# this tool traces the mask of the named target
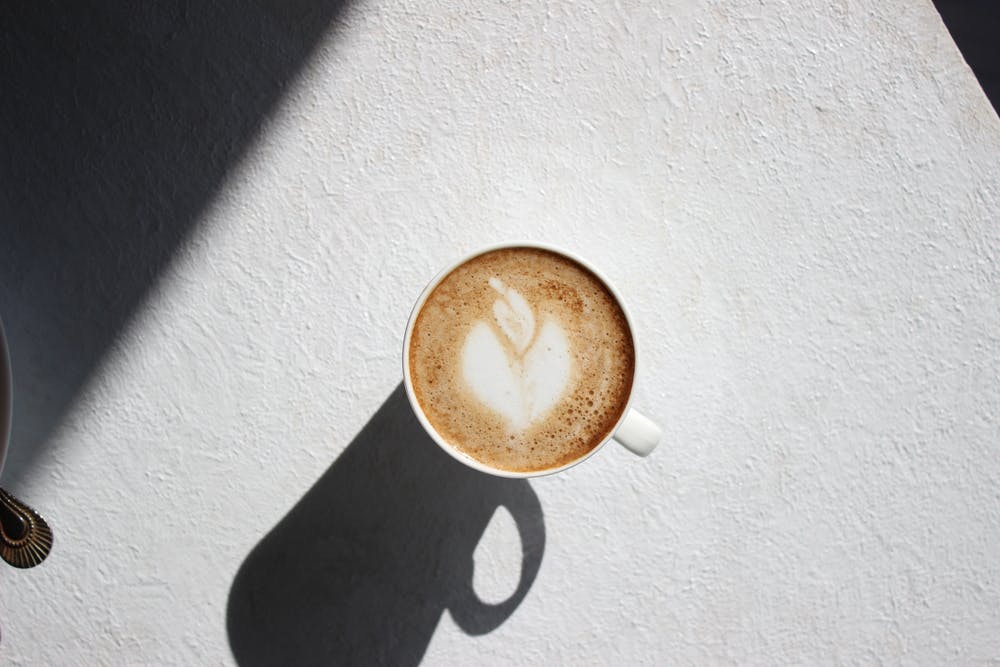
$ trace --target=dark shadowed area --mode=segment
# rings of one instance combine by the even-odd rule
[[[271,665],[418,665],[446,608],[461,629],[472,636],[490,632],[506,620],[522,602],[538,573],[545,545],[545,528],[539,499],[527,481],[494,477],[472,470],[447,455],[422,431],[400,385],[340,456],[306,494],[246,557],[231,587],[227,611],[228,639],[237,662],[244,667]],[[510,598],[498,604],[484,604],[473,591],[473,554],[496,509],[505,506],[515,521],[522,544],[519,584]]]
[[[1000,114],[1000,3],[996,0],[933,0],[936,7],[967,63],[973,71],[995,110]]]
[[[12,443],[2,484],[14,491],[45,450],[49,435],[193,226],[230,169],[251,144],[262,123],[341,10],[344,0],[142,3],[114,1],[55,4],[51,2],[5,3],[0,10],[0,153],[0,310],[10,341],[15,390]]]

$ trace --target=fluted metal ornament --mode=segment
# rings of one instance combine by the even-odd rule
[[[44,560],[50,552],[53,541],[52,531],[46,521],[34,510],[0,487],[0,557],[12,566],[20,568],[28,568],[36,566]]]

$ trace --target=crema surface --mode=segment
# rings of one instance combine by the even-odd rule
[[[448,274],[433,290],[417,315],[407,356],[415,397],[432,425],[451,445],[490,467],[512,471],[538,471],[558,467],[584,456],[608,436],[627,404],[634,373],[634,349],[625,314],[601,280],[584,267],[560,254],[541,249],[522,247],[496,250],[474,257]]]

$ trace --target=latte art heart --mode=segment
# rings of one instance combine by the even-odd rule
[[[517,430],[526,429],[545,415],[557,402],[566,389],[571,369],[569,342],[563,329],[556,322],[546,321],[537,332],[535,315],[523,296],[496,278],[490,278],[489,285],[501,296],[493,304],[494,323],[476,321],[462,348],[462,373],[465,381],[479,401],[505,418],[510,428]]]

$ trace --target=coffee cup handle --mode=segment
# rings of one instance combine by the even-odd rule
[[[630,409],[625,418],[613,435],[613,439],[630,451],[639,456],[644,457],[650,454],[657,446],[662,436],[662,429],[651,420],[634,409]]]

